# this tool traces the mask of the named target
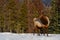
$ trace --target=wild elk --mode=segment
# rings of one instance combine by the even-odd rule
[[[39,28],[41,35],[43,30],[43,32],[44,36],[46,32],[48,37],[48,27],[50,23],[50,21],[48,17],[44,15],[42,15],[38,18],[34,18],[33,20],[34,24],[34,31],[38,31]],[[45,30],[44,31],[44,29],[45,29]],[[40,34],[39,33],[39,35],[40,35]]]

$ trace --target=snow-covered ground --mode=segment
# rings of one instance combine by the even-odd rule
[[[41,35],[39,37],[36,33],[34,36],[31,32],[31,34],[27,33],[23,34],[25,33],[18,34],[12,33],[8,33],[4,32],[6,33],[0,33],[0,40],[60,40],[60,34],[49,34],[48,38],[45,34],[45,36]]]

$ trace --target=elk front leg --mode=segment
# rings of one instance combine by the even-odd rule
[[[48,28],[47,26],[46,31],[47,37],[48,35]]]
[[[46,31],[44,27],[42,29],[44,37],[45,35],[45,31]]]

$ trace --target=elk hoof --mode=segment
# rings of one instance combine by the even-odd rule
[[[48,34],[47,35],[48,37]]]
[[[40,36],[40,34],[37,35]]]

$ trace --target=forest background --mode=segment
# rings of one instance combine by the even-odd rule
[[[33,26],[33,18],[38,16],[38,13],[34,5],[33,6],[29,6],[29,5],[32,5],[34,2],[33,0],[29,0],[28,2],[27,0],[0,0],[0,32],[12,32],[12,33],[33,33],[33,28],[35,27]],[[59,7],[59,0],[51,0],[51,4],[50,4],[50,7],[48,8],[46,7],[47,8],[47,12],[49,10],[49,12],[46,15],[48,15],[50,19],[51,22],[50,22],[49,30],[48,31],[49,33],[56,33],[57,34],[57,33],[60,33],[60,21],[59,20],[60,20],[59,15],[60,15],[60,11],[59,11],[60,9],[59,9],[60,7]],[[28,5],[28,3],[31,3]],[[38,1],[37,3],[39,3]],[[30,7],[30,8],[29,7]],[[28,8],[29,8],[29,9]],[[49,9],[50,9],[50,10]],[[29,12],[30,11],[30,12]]]

